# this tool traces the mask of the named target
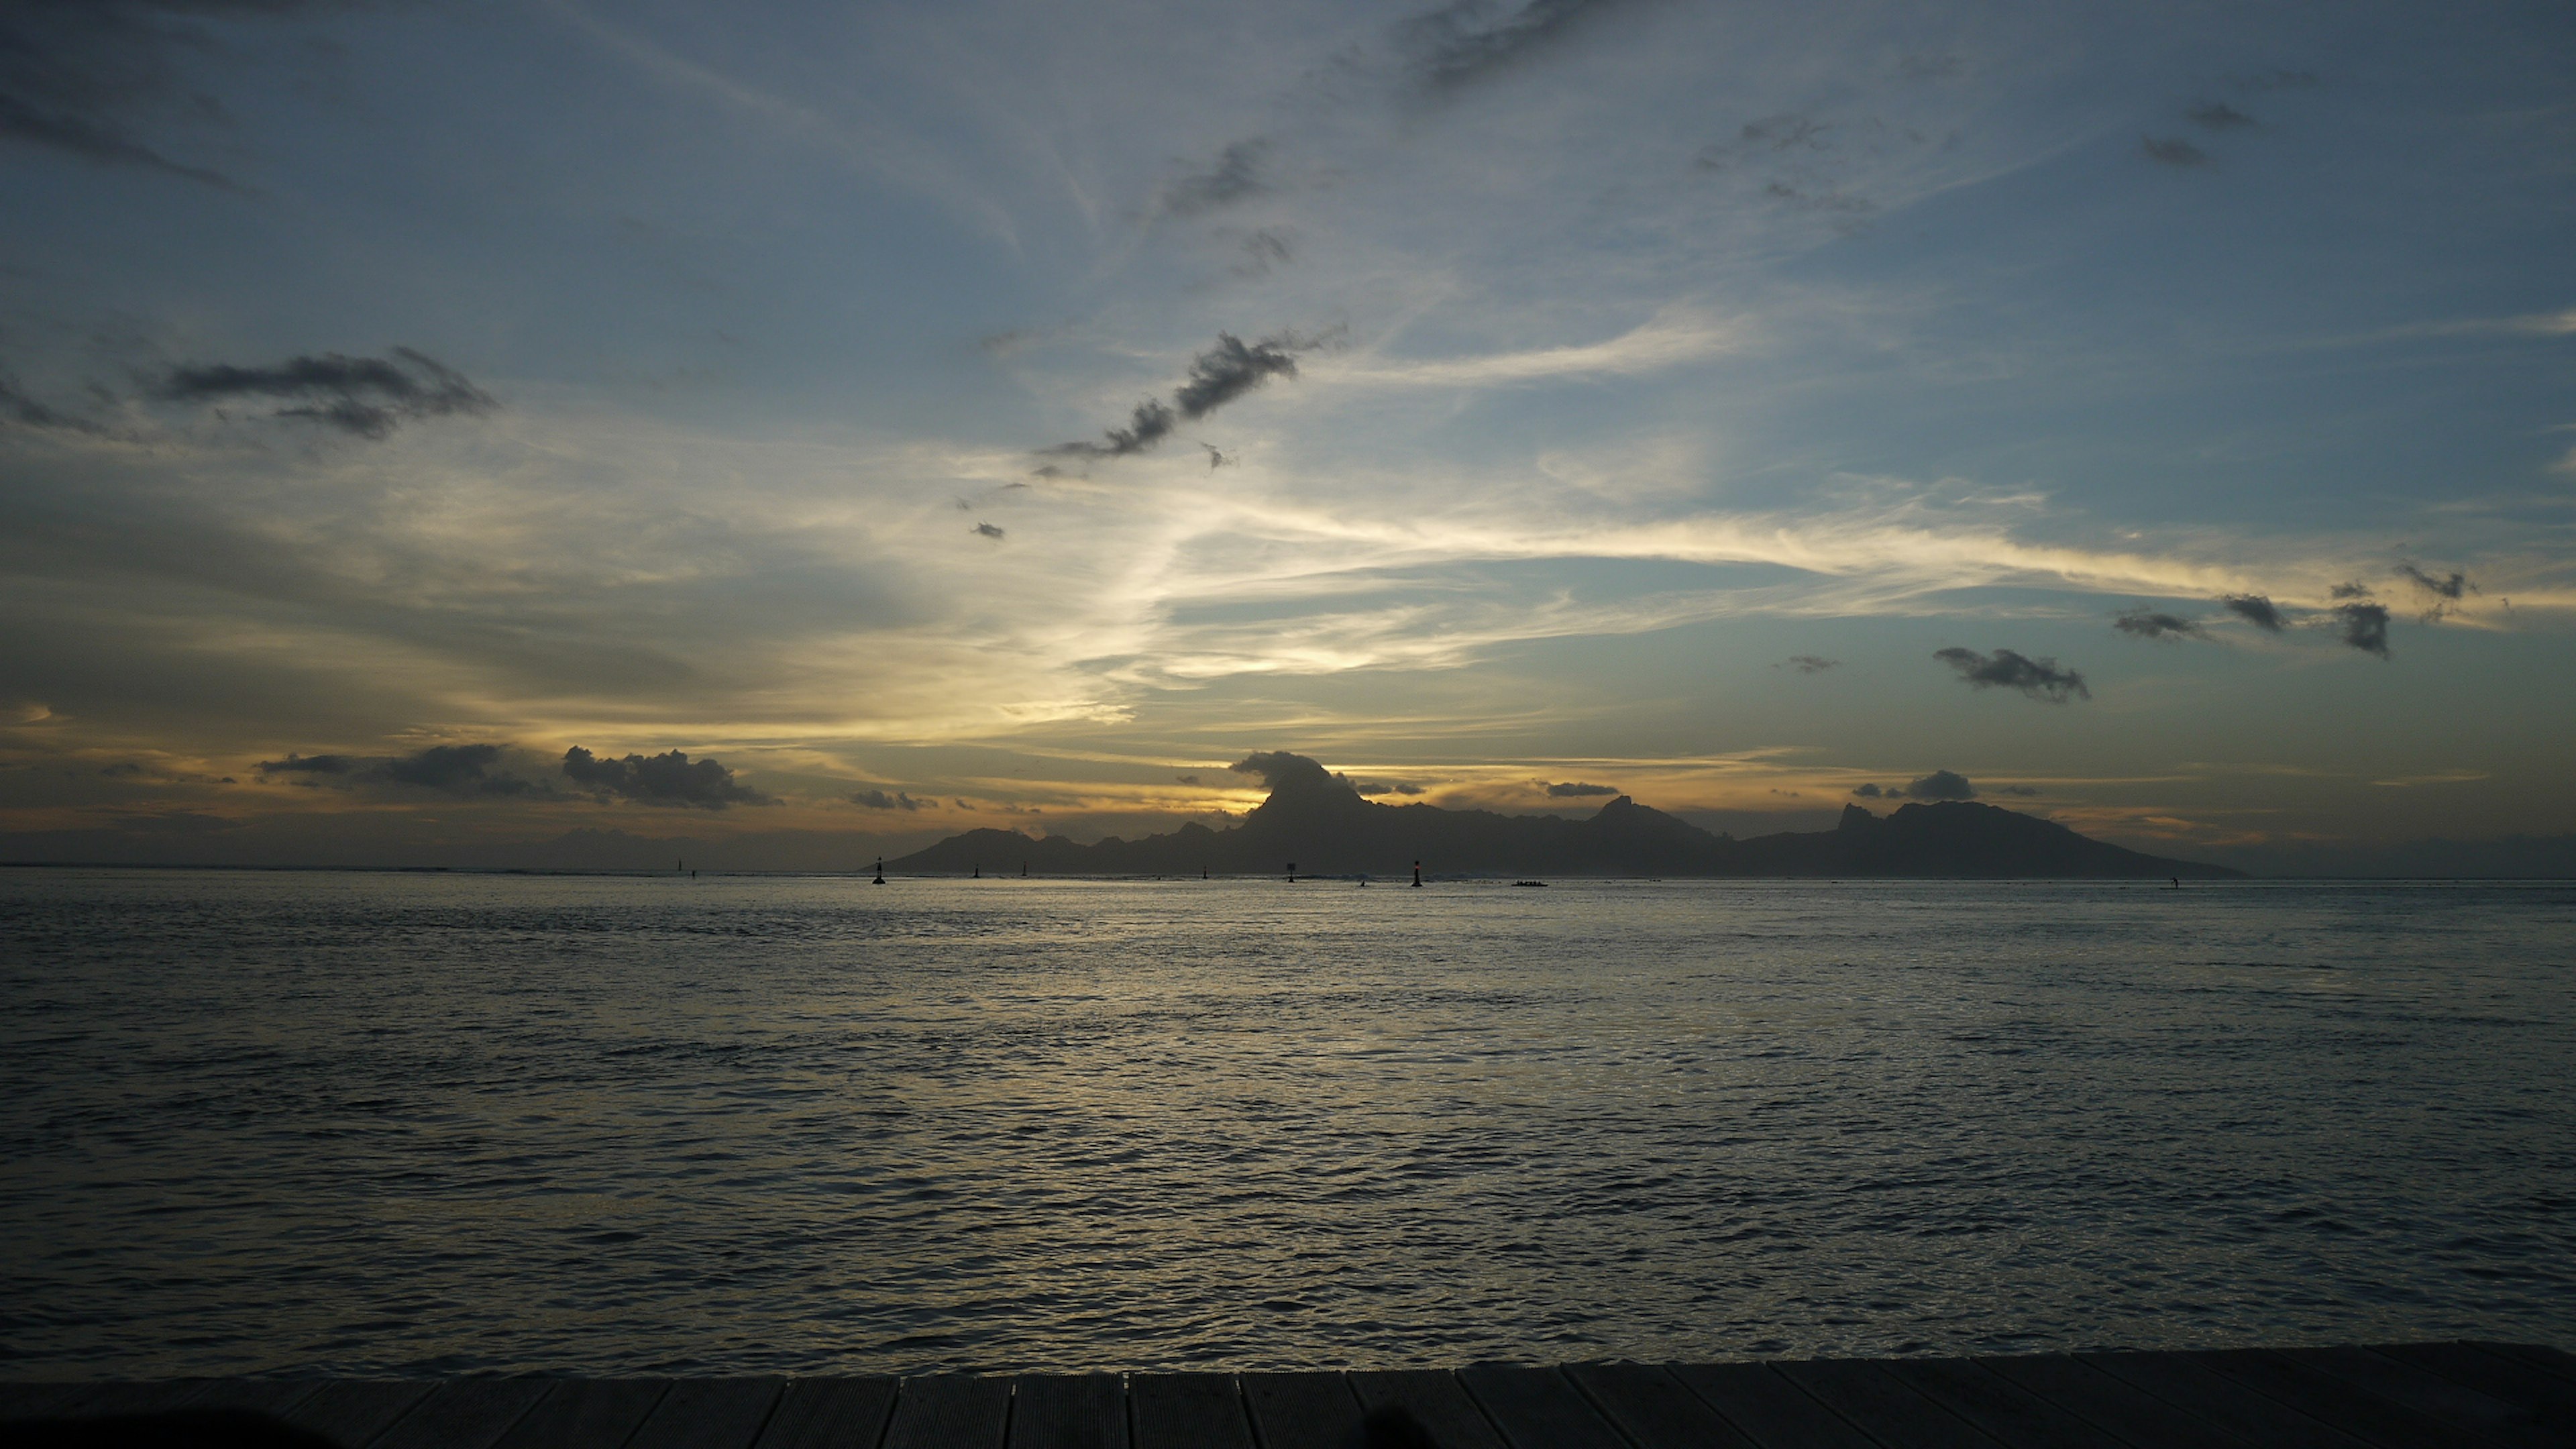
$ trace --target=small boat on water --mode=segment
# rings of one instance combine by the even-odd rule
[[[1537,880],[1517,880],[1510,884],[1515,887],[1528,887],[1545,888],[1549,883]]]

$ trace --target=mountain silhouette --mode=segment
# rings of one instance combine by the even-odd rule
[[[887,871],[913,874],[1030,871],[1052,874],[1257,874],[1282,872],[1292,862],[1299,874],[1403,876],[1417,863],[1439,875],[1520,874],[1627,876],[2029,877],[2236,878],[2244,873],[2227,867],[2151,856],[2086,837],[2052,822],[1976,802],[1908,803],[1885,817],[1848,805],[1834,830],[1733,839],[1619,796],[1585,819],[1373,803],[1310,757],[1273,751],[1251,756],[1232,768],[1262,776],[1271,792],[1241,823],[1220,831],[1192,822],[1173,832],[1130,841],[1113,836],[1092,845],[995,829],[972,830],[886,864]]]

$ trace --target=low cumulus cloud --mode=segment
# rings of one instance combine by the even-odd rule
[[[1545,784],[1545,794],[1551,798],[1573,798],[1614,796],[1620,793],[1616,786],[1579,782],[1561,782]]]
[[[1990,655],[1957,646],[1936,651],[1934,657],[1954,668],[1965,682],[1976,688],[2010,688],[2033,698],[2063,704],[2074,698],[2090,699],[2089,689],[2079,671],[2062,667],[2052,658],[2032,658],[2008,649],[1997,649]]]
[[[2283,612],[2268,596],[2255,593],[2226,595],[2219,601],[2230,611],[2265,632],[2280,633],[2285,627],[2287,622]]]
[[[2173,642],[2180,639],[2205,637],[2205,632],[2198,622],[2173,614],[2140,608],[2124,612],[2114,619],[2114,628],[2133,637],[2163,642]]]
[[[1841,661],[1812,654],[1793,655],[1772,667],[1777,668],[1789,668],[1803,674],[1817,674],[1841,667]]]
[[[1941,769],[1918,778],[1903,786],[1881,786],[1868,782],[1854,788],[1850,793],[1859,798],[1928,801],[1954,801],[1975,799],[1979,791],[1967,778],[1951,770]],[[2006,793],[2036,793],[2008,789]]]
[[[2194,123],[2214,132],[2255,126],[2257,123],[2253,117],[2221,101],[2196,105],[2188,109],[2185,114]]]
[[[721,809],[737,804],[756,805],[773,803],[770,798],[736,781],[733,771],[712,758],[692,761],[684,751],[674,750],[655,756],[631,754],[622,758],[600,758],[584,747],[570,747],[561,761],[561,774],[601,800],[616,798],[647,805]]]
[[[1908,799],[1925,801],[1949,801],[1974,799],[1978,792],[1970,781],[1956,772],[1944,769],[1932,772],[1909,783],[1903,791]]]
[[[1248,343],[1231,333],[1220,333],[1215,346],[1193,358],[1187,378],[1173,393],[1169,404],[1151,398],[1136,405],[1126,426],[1105,431],[1103,442],[1080,441],[1061,444],[1044,451],[1051,455],[1102,458],[1122,457],[1150,450],[1167,438],[1182,420],[1201,419],[1275,377],[1294,377],[1297,373],[1296,354],[1322,346],[1322,340],[1287,332]]]
[[[874,788],[852,793],[848,798],[854,804],[873,810],[892,810],[908,812],[937,808],[935,800],[917,799],[901,792],[891,794]]]
[[[1007,537],[1005,529],[987,522],[978,522],[970,531],[975,535],[994,541],[1000,541]]]
[[[1176,782],[1187,786],[1197,787],[1202,784],[1201,777],[1196,773],[1175,775]]]
[[[1423,787],[1409,783],[1359,779],[1337,773],[1334,778],[1349,786],[1356,793],[1366,798],[1391,794],[1409,796],[1423,794]]]
[[[1332,784],[1335,780],[1318,762],[1308,757],[1285,751],[1254,752],[1227,767],[1231,772],[1258,776],[1266,786],[1274,791],[1291,784]]]
[[[311,420],[364,438],[384,439],[405,419],[491,412],[498,404],[465,377],[415,349],[398,346],[385,358],[351,357],[336,353],[300,356],[270,366],[198,365],[175,367],[153,389],[164,401],[222,403],[244,398],[275,399],[290,404],[274,410],[273,416]]]
[[[2351,647],[2384,659],[2390,658],[2389,633],[2390,614],[2386,607],[2375,602],[2350,602],[2336,605],[2331,611],[2338,639]]]

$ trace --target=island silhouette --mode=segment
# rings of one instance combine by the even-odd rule
[[[1092,844],[989,828],[969,831],[882,865],[885,872],[970,874],[985,866],[1060,874],[1280,874],[1294,861],[1294,874],[1403,876],[1418,864],[1435,875],[1505,875],[1700,877],[2108,877],[2164,880],[2238,878],[2245,873],[2228,867],[2154,856],[2095,840],[2053,822],[1973,801],[1909,802],[1884,817],[1848,804],[1834,829],[1739,838],[1709,831],[1620,795],[1585,819],[1376,803],[1308,756],[1268,751],[1233,767],[1266,778],[1270,795],[1238,824],[1219,831],[1198,823],[1132,841],[1113,836]]]

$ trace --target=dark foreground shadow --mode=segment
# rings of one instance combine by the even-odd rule
[[[94,1417],[23,1420],[0,1423],[0,1441],[14,1449],[342,1449],[335,1441],[266,1414],[245,1410],[211,1409]]]

